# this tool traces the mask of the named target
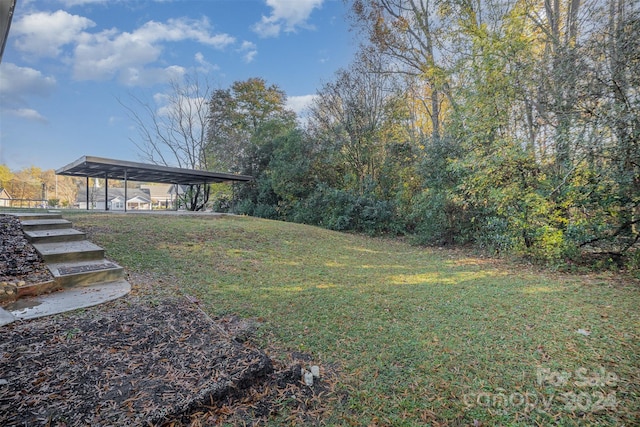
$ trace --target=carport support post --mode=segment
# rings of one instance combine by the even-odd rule
[[[124,187],[125,185],[124,192],[124,211],[126,214],[127,210],[128,191],[127,178],[127,172],[125,169],[124,174]]]
[[[86,210],[89,210],[89,176],[87,176],[86,179]]]
[[[178,211],[178,206],[179,200],[178,196],[179,192],[179,186],[176,182],[175,186],[176,192],[174,206],[175,206],[175,210]]]
[[[105,172],[105,210],[107,211],[109,210],[108,203],[108,174],[109,173]]]

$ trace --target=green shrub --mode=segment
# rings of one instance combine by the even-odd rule
[[[415,224],[414,240],[419,244],[435,245],[462,244],[473,241],[471,231],[474,226],[475,219],[471,216],[463,203],[452,195],[442,191],[425,190],[417,199],[409,220]]]

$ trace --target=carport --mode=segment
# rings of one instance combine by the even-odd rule
[[[125,200],[125,210],[126,212],[127,184],[129,180],[133,181],[172,184],[176,185],[176,199],[179,185],[202,185],[226,182],[247,182],[254,179],[250,176],[188,169],[110,159],[92,156],[84,156],[73,162],[57,170],[55,174],[86,178],[87,198],[87,211],[89,207],[89,178],[98,178],[105,179],[105,209],[108,209],[108,179],[124,180]]]

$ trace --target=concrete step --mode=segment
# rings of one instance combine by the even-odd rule
[[[72,224],[70,221],[62,219],[35,219],[31,220],[21,220],[22,226],[24,231],[47,230],[58,229],[71,228]]]
[[[47,282],[17,287],[13,292],[18,299],[0,308],[0,326],[19,319],[27,319],[54,314],[99,304],[123,296],[131,290],[130,284],[125,279],[124,269],[118,265],[104,259],[104,249],[88,241],[84,233],[71,228],[71,222],[63,219],[59,214],[33,214],[21,213],[16,215],[20,218],[25,235],[43,259],[54,276],[54,280]]]
[[[103,259],[95,261],[84,261],[57,263],[48,264],[48,268],[54,276],[56,285],[62,288],[68,288],[78,286],[86,286],[96,283],[123,280],[125,275],[123,268],[113,262]]]
[[[0,326],[19,320],[31,319],[92,306],[116,299],[125,295],[131,290],[130,284],[123,280],[109,282],[92,284],[94,285],[72,289],[67,289],[54,293],[32,297],[22,298],[0,309]]]
[[[25,231],[24,233],[30,243],[50,243],[59,242],[80,241],[86,239],[86,234],[77,230],[70,228],[62,228],[64,229],[42,230]]]
[[[12,215],[18,217],[22,221],[36,220],[57,219],[62,219],[62,215],[59,213],[47,213],[43,212],[37,213],[26,213],[20,212],[22,213],[12,213]]]
[[[47,264],[55,263],[81,261],[102,260],[104,257],[104,250],[100,247],[86,240],[80,241],[45,243],[38,243],[32,244]]]

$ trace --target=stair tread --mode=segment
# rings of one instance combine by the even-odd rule
[[[11,215],[18,217],[22,221],[42,219],[62,219],[62,215],[59,213],[14,213]]]
[[[67,225],[71,227],[72,222],[64,219],[35,219],[31,220],[21,220],[22,228],[26,227],[45,226],[54,226]]]
[[[21,223],[29,225],[34,224],[52,224],[67,223],[71,224],[71,221],[61,218],[43,218],[45,219],[39,218],[41,219],[21,219]]]
[[[114,262],[104,259],[100,260],[80,261],[68,262],[52,263],[48,264],[49,269],[56,277],[68,275],[72,275],[92,272],[110,270],[122,270],[123,268]]]
[[[28,236],[34,238],[42,238],[52,236],[75,236],[84,235],[85,233],[72,228],[65,229],[38,230],[25,231],[24,233]]]
[[[83,240],[79,241],[63,242],[35,243],[33,245],[42,256],[57,254],[69,254],[83,252],[103,251],[103,248],[87,240]]]

